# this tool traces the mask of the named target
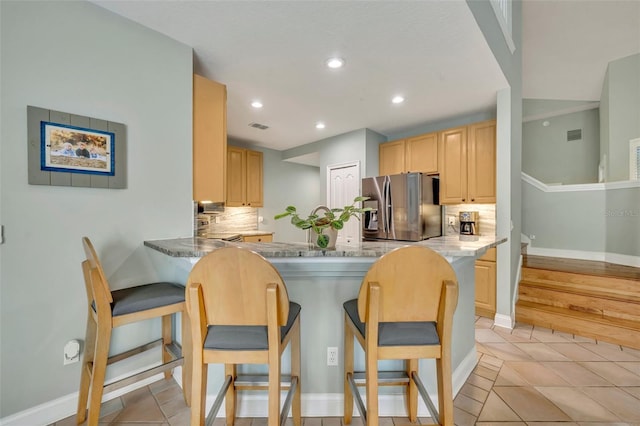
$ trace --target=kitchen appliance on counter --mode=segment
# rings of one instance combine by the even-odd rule
[[[460,229],[460,235],[479,235],[479,211],[462,211],[459,213]]]
[[[363,240],[378,240],[382,239],[410,241],[418,241],[442,235],[442,209],[439,203],[439,178],[418,173],[401,174],[366,178],[362,179],[362,195],[371,199],[363,202],[363,207],[372,209],[363,214]]]

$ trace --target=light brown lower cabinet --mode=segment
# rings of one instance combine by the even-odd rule
[[[493,319],[496,312],[496,248],[491,248],[480,258],[475,263],[475,311],[477,315]]]
[[[259,235],[243,236],[243,242],[272,242],[273,238],[272,234],[265,234],[263,235]]]

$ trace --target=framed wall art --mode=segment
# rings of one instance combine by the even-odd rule
[[[115,175],[115,156],[114,158],[116,140],[115,133],[44,121],[41,121],[41,170],[60,172],[95,174],[110,176]]]
[[[121,189],[127,187],[126,128],[124,124],[73,114],[36,107],[28,105],[27,110],[28,142],[28,168],[29,184]]]

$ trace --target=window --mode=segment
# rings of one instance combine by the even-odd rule
[[[630,165],[629,180],[640,180],[640,138],[630,141]]]

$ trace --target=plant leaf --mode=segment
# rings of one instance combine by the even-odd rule
[[[280,219],[282,218],[290,215],[290,212],[286,212],[284,213],[278,214],[274,216],[274,219]]]
[[[317,245],[322,248],[326,248],[328,246],[329,242],[329,236],[324,234],[318,234],[317,241]]]
[[[340,230],[343,229],[344,226],[344,222],[341,220],[339,219],[332,222],[331,227],[336,230]]]

